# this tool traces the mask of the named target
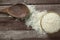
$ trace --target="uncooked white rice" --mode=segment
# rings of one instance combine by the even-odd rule
[[[42,11],[38,11],[34,8],[36,7],[32,5],[33,6],[29,5],[31,6],[28,5],[29,10],[30,8],[30,13],[33,14],[29,16],[31,17],[27,20],[26,21],[26,25],[29,26],[27,27],[32,26],[32,28],[39,32],[41,34],[43,34],[43,30],[41,28],[41,24],[40,26],[41,19],[43,15],[47,14],[47,11],[46,10]]]
[[[29,19],[26,20],[26,24],[28,28],[29,26],[32,26],[33,29],[35,29],[37,32],[39,32],[40,34],[43,34],[45,32],[42,29],[43,28],[47,33],[54,33],[54,32],[57,32],[59,29],[60,28],[60,25],[59,25],[60,24],[60,16],[57,15],[55,15],[55,13],[54,14],[52,13],[52,15],[50,15],[50,16],[48,15],[48,16],[46,16],[46,19],[45,16],[46,14],[48,14],[47,10],[44,10],[44,11],[38,11],[36,10],[34,5],[28,5],[28,8],[29,8],[30,12],[31,15],[30,15]],[[54,24],[49,24],[49,23],[46,23],[47,20],[49,22],[49,19],[50,19],[51,22]],[[41,26],[41,21],[42,21],[42,26]],[[44,19],[42,20],[43,17],[44,15]],[[55,27],[51,25],[55,25]],[[56,20],[59,20],[59,21],[56,21]],[[57,25],[59,25],[58,28]],[[47,27],[46,25],[48,25]],[[49,18],[47,19],[47,18]],[[41,27],[43,27],[41,28]],[[51,18],[51,19],[50,18]],[[56,18],[56,19],[55,18]],[[53,22],[52,21],[53,21]],[[56,27],[56,28],[55,28]],[[53,30],[54,29],[54,30]]]

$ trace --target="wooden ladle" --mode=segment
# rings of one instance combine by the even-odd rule
[[[22,18],[26,17],[29,13],[29,11],[28,7],[24,4],[14,4],[16,5],[12,5],[12,6],[2,10],[2,12],[5,12],[14,17],[18,18]]]

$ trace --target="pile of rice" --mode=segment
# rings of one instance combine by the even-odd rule
[[[26,20],[26,25],[29,26],[27,27],[32,26],[33,30],[34,29],[41,34],[43,34],[44,33],[42,29],[41,28],[41,24],[40,26],[41,19],[43,15],[47,14],[47,11],[45,10],[41,12],[36,10],[35,8],[36,7],[32,5],[28,5],[28,7],[30,10],[31,15],[30,16],[28,20]]]
[[[54,13],[48,13],[47,10],[39,11],[38,11],[34,8],[36,7],[32,5],[28,5],[28,7],[30,10],[30,14],[31,14],[29,18],[29,19],[26,20],[26,23],[27,27],[32,26],[33,30],[34,29],[41,34],[46,34],[44,33],[45,30],[45,32],[49,33],[53,33],[58,31],[60,28],[60,24],[59,26],[60,22],[60,15],[59,17],[57,13],[57,15]],[[42,28],[43,28],[43,29],[42,30]],[[44,31],[43,30],[44,28]]]

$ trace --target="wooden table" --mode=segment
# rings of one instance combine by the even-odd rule
[[[0,23],[0,40],[60,40],[60,32],[58,33],[52,34],[48,34],[47,33],[48,37],[40,36],[43,34],[39,35],[36,31],[32,30],[26,30],[22,27],[21,29],[21,27],[17,27],[17,30],[15,25],[14,27],[15,24],[11,24],[10,27],[10,29],[8,30],[9,27],[5,26],[7,27],[2,26],[4,27],[1,26],[1,20]],[[14,4],[19,3],[24,3],[28,5],[36,5],[36,10],[41,10],[42,11],[43,10],[54,11],[59,13],[60,15],[60,0],[2,0],[0,3],[0,11],[5,8],[9,7]],[[12,23],[16,23],[16,25],[19,23],[14,22]],[[3,16],[3,15],[2,14],[2,16]],[[18,24],[18,26],[19,26],[19,25]],[[12,29],[12,27],[13,27],[13,28]],[[3,28],[4,28],[4,29],[3,30]],[[19,30],[19,28],[20,28],[20,29]]]

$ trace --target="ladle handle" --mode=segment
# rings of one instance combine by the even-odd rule
[[[0,10],[0,12],[8,13],[8,9],[12,6],[9,6],[5,8]]]
[[[2,9],[0,12],[4,12],[7,13],[8,8],[4,8],[6,9]]]

